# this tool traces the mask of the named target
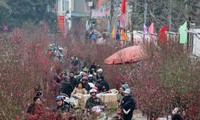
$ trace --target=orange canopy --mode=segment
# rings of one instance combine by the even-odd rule
[[[142,47],[140,46],[130,46],[132,47],[128,47],[120,50],[115,53],[106,59],[104,61],[105,64],[119,64],[133,62],[137,62],[143,60],[144,60],[144,52]]]

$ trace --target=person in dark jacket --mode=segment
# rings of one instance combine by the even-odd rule
[[[88,82],[96,84],[95,83],[98,81],[92,76],[94,75],[90,74],[88,76]]]
[[[100,77],[100,78],[101,92],[105,92],[109,90],[109,85],[105,80],[103,76]]]
[[[182,120],[180,113],[180,111],[178,107],[176,107],[172,112],[173,116],[172,114],[172,120]]]
[[[61,111],[62,113],[67,112],[71,111],[70,110],[70,106],[65,103],[62,97],[63,96],[57,96],[56,99],[56,104],[57,104],[56,108],[52,111],[55,112]]]
[[[95,62],[91,65],[90,70],[91,71],[96,71],[96,69],[97,67]]]
[[[54,113],[56,113],[55,116],[56,114],[56,118],[53,119],[57,120],[69,120],[69,115],[68,117],[70,109],[70,105],[65,102],[64,103],[64,99],[63,96],[57,96],[56,99],[56,108],[54,109],[53,110]]]
[[[70,79],[69,77],[69,80],[73,88],[74,89],[77,85],[77,81],[74,76],[75,76],[73,71],[71,71],[69,75]]]
[[[88,83],[88,78],[87,77],[83,77],[81,80],[81,82],[83,86],[87,91],[88,92],[89,92],[91,88],[89,84]]]
[[[172,116],[172,120],[182,120],[181,115],[179,114],[175,114]]]
[[[133,98],[130,94],[131,92],[129,88],[124,91],[125,96],[123,98],[121,102],[122,114],[122,118],[125,120],[131,120],[133,115],[133,112],[136,106],[136,104]]]
[[[95,89],[91,89],[90,92],[91,97],[87,99],[86,104],[86,110],[89,112],[93,107],[97,106],[101,106],[103,109],[105,106],[105,105],[101,99],[96,96],[97,92],[97,90]]]
[[[100,76],[100,77],[97,81],[95,85],[98,89],[98,92],[105,92],[109,90],[109,84],[104,80],[104,76]]]
[[[63,93],[67,95],[69,96],[67,97],[70,97],[73,90],[73,88],[70,82],[69,83],[69,79],[66,77],[64,81],[62,81],[61,85],[62,85],[61,89],[61,93]]]

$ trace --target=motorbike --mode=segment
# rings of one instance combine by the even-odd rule
[[[107,114],[102,110],[106,107],[102,106],[94,106],[94,108],[93,106],[91,110],[86,112],[87,116],[90,118],[97,120],[107,120]]]

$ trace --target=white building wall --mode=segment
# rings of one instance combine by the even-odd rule
[[[194,34],[193,39],[193,53],[192,51],[193,55],[200,57],[200,29],[193,29],[193,32],[197,34]]]

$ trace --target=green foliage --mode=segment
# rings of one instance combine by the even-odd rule
[[[177,30],[184,21],[191,17],[193,22],[195,22],[198,26],[200,23],[199,17],[200,11],[200,1],[190,0],[172,0],[172,29],[173,31],[177,31]],[[170,24],[168,23],[169,9],[169,0],[146,0],[147,1],[148,5],[147,20],[147,26],[148,26],[152,23],[150,22],[155,22],[155,28],[157,32],[164,24]],[[127,0],[129,1],[128,3],[129,5],[133,5],[133,9],[134,15],[132,16],[132,20],[133,20],[135,25],[135,29],[141,29],[141,27],[144,21],[144,0],[137,0],[133,2],[132,0]]]
[[[4,16],[0,18],[0,24],[7,23],[13,26],[21,27],[26,21],[30,21],[34,23],[35,24],[39,24],[40,22],[41,21],[46,20],[51,26],[56,18],[56,14],[51,12],[47,11],[47,7],[50,6],[51,9],[55,3],[55,0],[10,0],[4,1],[6,0],[1,0],[0,3],[4,3],[0,5],[0,12],[1,10],[0,16]]]

